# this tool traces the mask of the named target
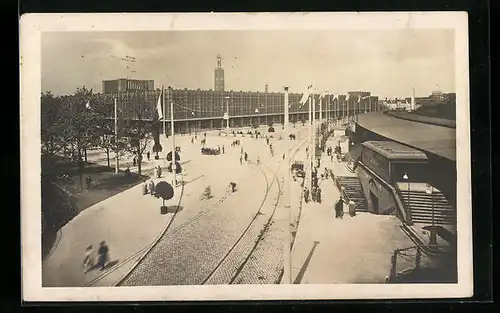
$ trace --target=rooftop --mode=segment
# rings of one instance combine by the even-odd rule
[[[393,141],[367,141],[361,144],[369,148],[390,159],[395,159],[418,160],[427,160],[427,156],[421,151],[404,145]]]
[[[382,112],[372,112],[359,115],[357,124],[362,127],[371,131],[379,135],[424,152],[433,154],[456,162],[456,133],[455,129],[446,127],[427,124],[401,119],[387,115]]]

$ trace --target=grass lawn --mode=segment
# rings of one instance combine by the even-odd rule
[[[134,173],[130,173],[130,176],[125,176],[124,172],[115,174],[113,169],[103,166],[95,164],[86,164],[82,172],[82,186],[80,183],[80,177],[77,165],[62,157],[56,159],[51,168],[49,181],[53,181],[58,186],[62,188],[71,199],[74,208],[70,210],[67,205],[62,205],[63,201],[60,196],[45,194],[42,191],[42,198],[45,198],[42,205],[42,209],[46,222],[42,236],[42,257],[46,257],[54,243],[57,243],[57,233],[59,229],[81,212],[91,206],[128,189],[147,180],[149,176],[139,176]],[[93,179],[90,188],[87,188],[85,180],[89,175]],[[67,174],[71,176],[71,180],[57,179],[63,174]],[[41,188],[50,194],[57,187],[50,185],[54,188]]]

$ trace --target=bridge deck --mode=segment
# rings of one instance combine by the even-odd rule
[[[456,161],[456,129],[410,121],[389,116],[381,112],[371,112],[359,115],[357,124],[361,127],[387,138],[409,146],[422,151],[426,151],[449,160]]]

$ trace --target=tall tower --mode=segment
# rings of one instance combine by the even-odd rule
[[[214,70],[214,90],[217,91],[224,91],[224,69],[222,68],[222,64],[221,57],[219,54],[217,57],[217,66]]]

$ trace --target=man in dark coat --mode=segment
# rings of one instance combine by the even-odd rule
[[[342,220],[343,214],[343,201],[342,196],[337,202],[335,205],[335,218],[341,218]]]

